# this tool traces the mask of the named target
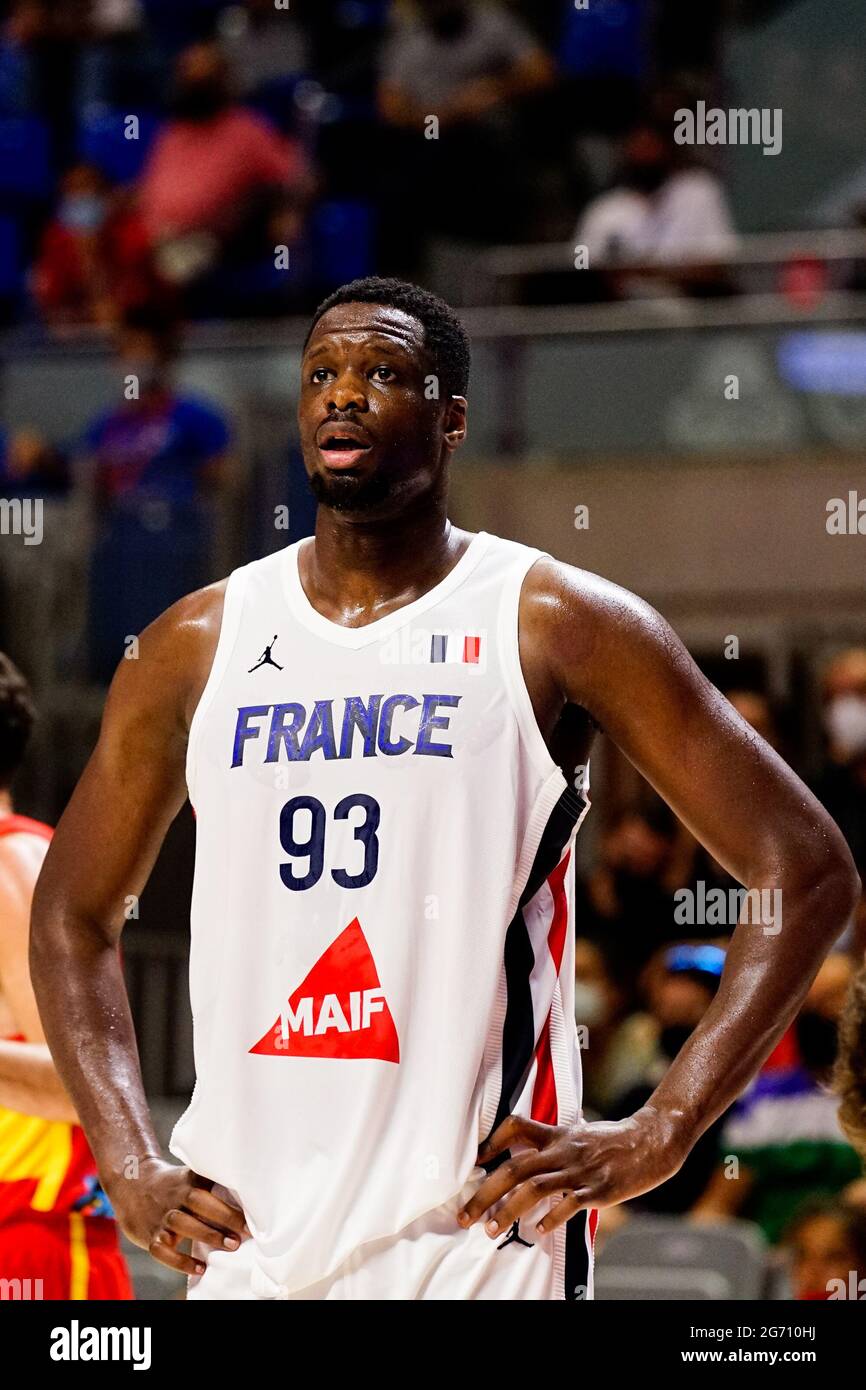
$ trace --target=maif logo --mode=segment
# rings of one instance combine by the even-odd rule
[[[375,964],[357,916],[326,950],[288,1000],[286,1008],[273,1026],[249,1051],[254,1054],[271,1056],[320,1057],[352,1059],[376,1059],[399,1063],[399,1043],[395,1025],[381,986]]]

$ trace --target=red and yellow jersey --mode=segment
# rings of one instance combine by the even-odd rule
[[[0,1106],[0,1225],[35,1213],[63,1213],[77,1211],[85,1215],[114,1216],[99,1180],[95,1162],[81,1126],[63,1121],[51,1121],[23,1114]],[[51,827],[24,816],[10,815],[0,818],[0,836],[23,832],[51,839]],[[9,1041],[27,1041],[23,1034],[13,1034]]]

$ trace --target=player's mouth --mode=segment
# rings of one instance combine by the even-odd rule
[[[327,468],[337,470],[346,470],[356,466],[372,446],[369,436],[358,426],[327,425],[318,433],[318,445],[319,451]]]

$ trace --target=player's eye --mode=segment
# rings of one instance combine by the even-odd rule
[[[331,372],[331,369],[320,367],[321,368],[314,369],[311,375],[311,382],[318,384],[325,380],[326,376]]]
[[[383,364],[375,368],[371,373],[372,377],[389,381],[395,379],[395,372],[391,367]],[[382,376],[379,374],[385,374]]]

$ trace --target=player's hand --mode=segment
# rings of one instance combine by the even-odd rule
[[[145,1249],[160,1263],[188,1275],[203,1274],[205,1267],[200,1261],[180,1251],[179,1246],[183,1240],[196,1240],[214,1249],[234,1250],[250,1235],[242,1210],[222,1200],[211,1191],[214,1182],[188,1168],[156,1159],[147,1159],[142,1164],[138,1178],[121,1180],[120,1192],[115,1184],[109,1194],[122,1230],[133,1243]]]
[[[459,1224],[466,1227],[484,1218],[486,1233],[495,1238],[547,1197],[563,1196],[535,1228],[541,1235],[553,1231],[582,1208],[602,1208],[620,1203],[655,1187],[677,1171],[688,1151],[669,1123],[655,1111],[646,1107],[629,1118],[614,1122],[581,1122],[574,1126],[553,1126],[513,1115],[507,1117],[477,1153],[481,1164],[510,1149],[513,1154],[484,1180],[457,1216]]]

